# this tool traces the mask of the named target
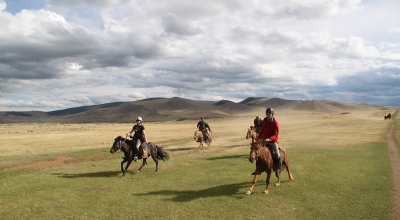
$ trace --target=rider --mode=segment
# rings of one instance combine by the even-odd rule
[[[273,153],[274,163],[274,168],[276,175],[277,178],[281,177],[280,176],[281,162],[281,158],[279,150],[278,141],[279,129],[279,125],[278,121],[274,118],[274,110],[271,108],[267,108],[266,111],[266,116],[262,122],[262,129],[260,135],[259,133],[259,138],[263,140],[263,146],[268,145],[272,147]]]
[[[135,162],[137,162],[138,158],[139,147],[142,143],[146,146],[142,146],[147,148],[147,140],[145,132],[145,128],[142,124],[142,119],[141,117],[137,117],[136,120],[136,125],[133,126],[132,130],[128,133],[126,134],[126,138],[127,137],[133,133],[134,132],[135,132],[133,136],[134,141],[136,149],[134,159]],[[147,155],[145,155],[143,153],[142,158],[143,158]]]
[[[207,122],[204,121],[204,117],[201,117],[199,122],[197,123],[197,127],[199,130],[200,132],[201,130],[205,138],[205,142],[207,142],[209,138],[209,133],[208,135],[207,129],[212,133],[211,129]]]
[[[254,120],[254,128],[255,128],[257,133],[260,133],[262,128],[262,120],[258,114]]]

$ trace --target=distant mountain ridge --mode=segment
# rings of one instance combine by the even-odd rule
[[[165,121],[198,119],[201,115],[210,118],[216,118],[233,117],[237,114],[243,114],[258,111],[264,111],[265,107],[270,107],[281,110],[307,111],[324,112],[338,112],[360,110],[364,110],[383,107],[364,104],[347,103],[325,100],[287,100],[278,98],[252,97],[247,98],[240,102],[236,103],[228,100],[214,101],[198,101],[176,97],[171,98],[152,98],[129,102],[116,102],[96,105],[77,107],[60,110],[46,112],[34,111],[15,112],[11,111],[5,112],[0,112],[0,123],[102,123],[131,123],[139,116],[143,117],[145,121]]]

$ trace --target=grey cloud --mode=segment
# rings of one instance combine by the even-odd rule
[[[129,2],[129,0],[50,0],[48,4],[55,5],[72,6],[87,5],[101,7],[113,5],[117,4],[121,4]]]
[[[359,1],[349,1],[347,2],[337,1],[282,1],[278,2],[272,1],[267,1],[264,7],[257,10],[258,13],[267,15],[275,19],[290,18],[294,18],[298,20],[324,19],[338,15],[342,11],[355,10],[361,2]]]
[[[192,35],[196,35],[202,32],[201,28],[198,28],[194,27],[178,18],[176,15],[170,13],[162,17],[162,23],[165,29],[166,34],[167,33],[174,33],[180,35],[188,35],[188,36]]]
[[[355,75],[345,76],[339,78],[338,83],[343,90],[348,91],[361,92],[370,93],[374,92],[375,93],[387,94],[398,95],[400,90],[400,87],[397,85],[400,85],[400,68],[393,68],[384,67],[377,69],[372,69],[367,72],[360,72]]]
[[[24,29],[20,29],[20,33],[13,30],[9,35],[0,35],[0,40],[7,43],[0,44],[0,64],[3,68],[0,69],[0,78],[39,79],[46,79],[56,77],[62,73],[65,63],[72,57],[77,57],[89,54],[94,52],[98,46],[95,36],[79,26],[53,20],[52,15],[43,11],[23,11],[18,16],[25,18],[24,16],[28,17],[37,18],[37,23],[28,30],[25,30],[30,35],[22,34]]]

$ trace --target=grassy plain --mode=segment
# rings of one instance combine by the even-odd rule
[[[386,135],[392,121],[382,121],[383,113],[379,110],[330,114],[326,113],[279,111],[275,115],[280,124],[280,145],[287,149],[294,181],[290,181],[284,172],[281,187],[270,186],[270,194],[262,194],[265,188],[265,173],[259,180],[251,196],[244,195],[254,177],[250,175],[256,165],[248,163],[249,141],[245,139],[246,132],[257,113],[239,115],[231,118],[206,120],[213,130],[213,143],[211,147],[197,152],[198,144],[193,139],[197,121],[175,121],[160,123],[144,123],[149,140],[166,149],[170,154],[170,161],[159,163],[159,173],[153,173],[155,165],[151,158],[140,174],[135,172],[139,165],[133,162],[125,178],[119,178],[122,153],[110,154],[109,150],[115,136],[126,134],[134,124],[0,124],[0,216],[5,219],[210,219],[253,219],[257,218],[282,219],[390,219],[389,211],[394,207],[392,192],[394,188],[388,156]]]

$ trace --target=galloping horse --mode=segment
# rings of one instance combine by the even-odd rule
[[[254,126],[252,126],[248,129],[247,133],[246,138],[247,139],[251,138],[252,139],[252,143],[256,143],[258,139],[258,132],[257,134],[256,130]]]
[[[204,148],[203,144],[204,138],[203,132],[201,131],[195,131],[194,134],[194,140],[196,140],[196,142],[200,142],[199,146],[199,150],[203,149]],[[210,133],[208,133],[208,140],[206,142],[209,148],[210,147],[211,147],[212,138]]]
[[[384,116],[384,120],[389,119],[391,119],[391,114],[389,112],[389,114]]]
[[[256,166],[255,175],[251,186],[246,193],[247,195],[251,194],[258,179],[261,173],[265,171],[267,173],[266,182],[266,189],[263,193],[268,194],[268,186],[270,182],[270,178],[273,165],[273,160],[271,152],[269,148],[261,146],[262,142],[261,140],[255,143],[251,143],[249,160],[252,164],[256,160]],[[293,176],[290,172],[289,167],[288,155],[285,149],[280,146],[280,153],[282,161],[282,167],[285,166],[289,176],[289,180],[293,180]],[[274,185],[279,186],[280,184],[280,178],[278,178],[278,182]]]
[[[134,142],[131,140],[126,139],[121,136],[117,136],[119,137],[116,137],[110,151],[112,154],[119,150],[120,150],[125,153],[124,154],[123,160],[121,163],[122,178],[124,177],[129,166],[133,160],[135,155],[135,153],[138,149],[134,146]],[[158,159],[165,161],[169,159],[169,154],[163,148],[156,145],[149,141],[148,146],[147,156],[151,156],[156,164],[156,168],[154,172],[156,173],[158,170]],[[143,166],[147,164],[146,159],[147,161],[147,158],[143,158],[143,162],[139,169],[138,168],[137,172],[140,172],[143,167]],[[124,162],[128,162],[124,170],[123,166]],[[142,153],[143,146],[142,144],[139,148],[139,149]],[[139,155],[138,159],[142,159],[142,155],[140,152]]]

